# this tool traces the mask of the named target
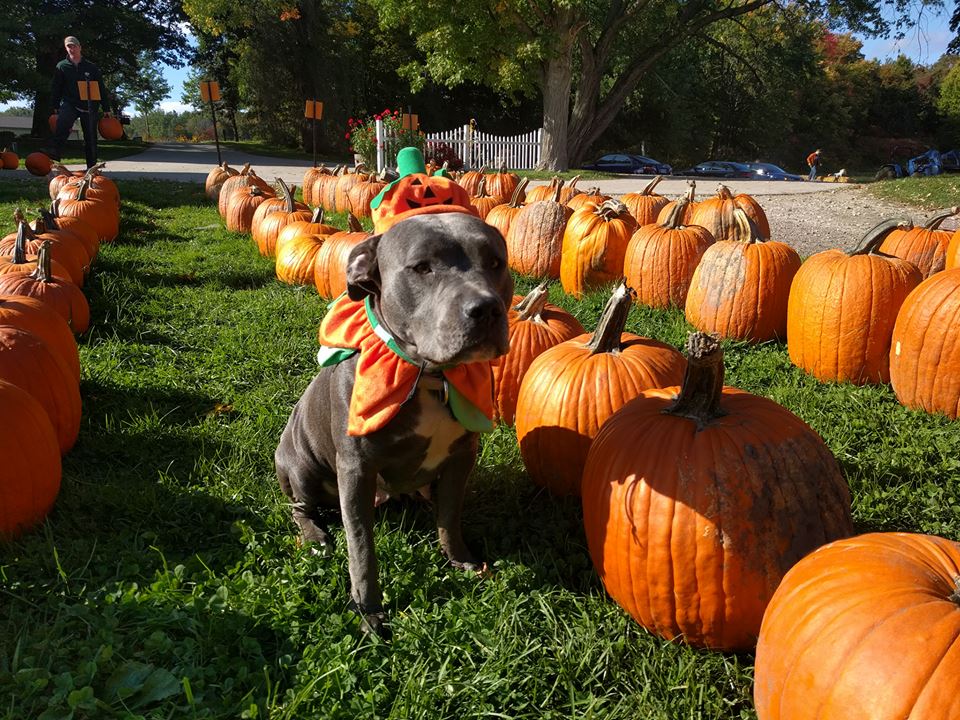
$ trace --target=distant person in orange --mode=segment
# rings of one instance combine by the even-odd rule
[[[820,162],[821,150],[817,149],[806,157],[806,161],[810,169],[808,180],[812,181],[816,179]]]
[[[111,104],[98,67],[88,60],[82,57],[80,41],[74,36],[68,36],[63,40],[67,58],[59,62],[54,75],[52,87],[52,112],[57,114],[57,121],[51,147],[47,154],[54,160],[60,160],[66,140],[77,118],[81,118],[87,167],[93,166],[97,160],[97,128],[98,102],[93,101],[91,114],[87,100],[81,100],[77,81],[87,80],[98,81],[100,88],[101,102],[106,115],[110,115]]]

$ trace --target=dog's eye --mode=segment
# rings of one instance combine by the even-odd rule
[[[491,258],[488,263],[490,269],[494,270],[498,270],[503,267],[503,263],[500,258]]]
[[[427,274],[433,271],[429,262],[424,261],[417,264],[412,267],[413,271],[419,274]]]

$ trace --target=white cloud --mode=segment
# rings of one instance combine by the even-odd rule
[[[179,102],[170,101],[160,102],[160,109],[167,112],[171,111],[182,112],[191,111],[195,109],[190,105]]]

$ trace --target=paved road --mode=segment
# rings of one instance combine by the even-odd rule
[[[216,146],[184,143],[155,144],[143,153],[107,162],[107,171],[114,179],[143,178],[204,182],[209,171],[216,165]],[[271,180],[278,177],[289,183],[300,184],[305,170],[312,165],[312,161],[253,155],[229,149],[222,149],[222,158],[232,166],[239,167],[248,162],[260,176]],[[840,189],[851,186],[831,183],[782,182],[771,181],[729,181],[729,185],[736,191],[758,196],[769,195],[789,195]],[[605,194],[616,196],[640,190],[650,179],[628,178],[580,181],[577,186],[584,190],[597,186]],[[656,189],[659,194],[670,196],[679,195],[686,191],[686,178],[669,178],[661,182]],[[699,195],[712,194],[719,180],[711,178],[703,178],[698,181]],[[533,186],[547,181],[532,181]]]

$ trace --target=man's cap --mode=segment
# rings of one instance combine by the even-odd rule
[[[64,39],[64,46],[74,45],[81,46],[80,41],[74,36],[69,36]]]

